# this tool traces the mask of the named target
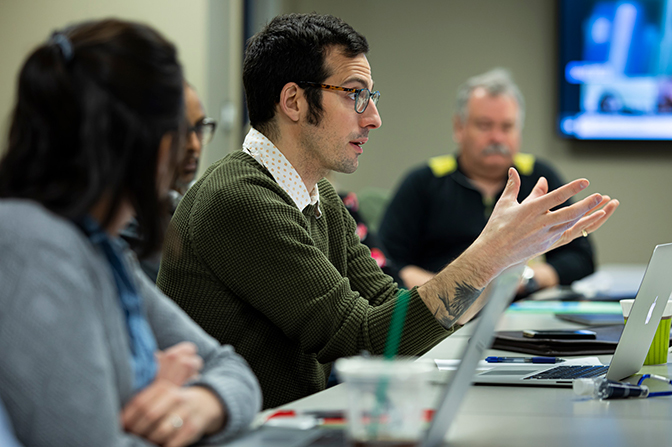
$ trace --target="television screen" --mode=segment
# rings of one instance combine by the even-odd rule
[[[577,139],[664,140],[672,139],[672,0],[560,0],[560,98],[559,129],[561,134]]]

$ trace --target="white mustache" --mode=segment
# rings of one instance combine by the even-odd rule
[[[504,156],[510,155],[510,150],[506,145],[502,144],[492,144],[488,146],[483,150],[483,155],[506,155]]]

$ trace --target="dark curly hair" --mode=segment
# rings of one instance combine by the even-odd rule
[[[274,133],[273,119],[275,114],[275,105],[279,103],[281,90],[289,82],[298,82],[305,81],[321,83],[331,75],[325,66],[325,57],[330,50],[337,49],[349,58],[368,53],[368,44],[365,38],[342,20],[332,15],[309,14],[289,14],[276,17],[248,41],[243,67],[243,77],[250,122],[253,127],[268,136]],[[309,108],[309,122],[318,125],[322,115],[321,90],[316,88],[305,89],[305,95]]]

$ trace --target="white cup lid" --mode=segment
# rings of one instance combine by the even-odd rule
[[[340,358],[335,362],[335,366],[338,376],[346,380],[349,378],[367,378],[386,377],[402,379],[415,376],[420,376],[430,372],[436,370],[435,363],[421,360],[417,361],[414,357],[390,360],[379,357],[352,357],[348,358]]]

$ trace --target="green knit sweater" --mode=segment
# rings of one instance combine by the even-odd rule
[[[268,171],[247,154],[237,151],[216,162],[188,192],[176,210],[168,233],[157,284],[209,333],[221,342],[231,344],[249,363],[261,383],[265,409],[278,406],[324,389],[334,360],[340,357],[356,355],[364,349],[374,354],[382,354],[398,289],[392,279],[383,273],[355,234],[355,224],[332,186],[324,179],[319,184],[321,218],[317,218],[315,206],[310,205],[301,212],[290,197],[275,181]],[[420,355],[451,333],[440,326],[413,288],[399,350],[399,354]]]

